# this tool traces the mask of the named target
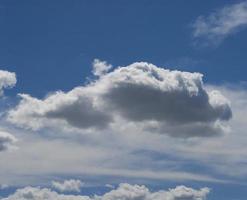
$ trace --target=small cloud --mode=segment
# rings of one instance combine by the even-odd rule
[[[15,86],[16,82],[17,82],[15,73],[2,70],[0,70],[0,96],[3,95],[3,90],[6,88],[10,88]]]
[[[107,63],[106,61],[102,61],[98,59],[94,59],[93,64],[93,74],[96,76],[101,76],[107,73],[112,67],[112,65]]]
[[[80,188],[85,184],[83,183],[79,180],[69,179],[71,180],[66,180],[63,182],[52,181],[52,187],[61,192],[80,192]]]
[[[218,44],[227,37],[243,28],[247,27],[247,1],[242,1],[244,2],[236,3],[237,4],[228,5],[214,12],[207,16],[199,16],[194,22],[192,26],[193,28],[193,37],[197,39],[206,39],[206,40],[209,44],[213,44],[217,45]]]
[[[112,189],[116,188],[114,186],[110,184],[106,184],[105,187]]]

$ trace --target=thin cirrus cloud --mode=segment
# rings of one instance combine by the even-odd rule
[[[122,123],[150,124],[143,129],[147,130],[178,137],[207,136],[222,133],[225,129],[222,122],[227,121],[231,118],[232,114],[230,104],[226,98],[218,91],[207,91],[204,87],[202,79],[203,74],[178,71],[173,71],[161,68],[149,63],[139,62],[123,67],[119,67],[112,71],[102,75],[97,79],[84,86],[77,87],[66,93],[61,91],[56,92],[43,99],[38,99],[26,94],[20,94],[21,100],[19,104],[13,109],[8,112],[7,120],[12,123],[22,127],[36,130],[46,127],[56,127],[61,124],[75,128],[84,129],[112,129],[117,123],[120,127]],[[103,60],[103,64],[107,64]]]
[[[79,189],[85,184],[83,183],[79,180],[69,179],[71,180],[65,180],[64,182],[52,181],[52,187],[61,192],[78,192],[82,191]]]
[[[211,44],[218,44],[227,37],[243,28],[247,27],[247,0],[242,2],[230,5],[228,5],[214,12],[213,12],[207,16],[199,16],[195,21],[192,26],[193,28],[193,34],[194,38],[198,38],[205,39]]]
[[[177,186],[176,188],[167,190],[161,190],[157,192],[151,192],[146,186],[142,185],[143,186],[137,185],[132,185],[124,183],[119,185],[119,186],[116,190],[112,190],[101,196],[97,195],[91,196],[93,197],[88,196],[76,195],[69,195],[59,194],[53,191],[48,188],[44,188],[42,189],[38,187],[27,187],[22,189],[18,189],[15,193],[11,195],[6,198],[3,198],[3,200],[15,200],[19,199],[26,200],[37,200],[41,199],[54,200],[115,200],[117,199],[130,200],[179,200],[183,199],[190,200],[206,200],[208,195],[210,191],[207,187],[196,190],[197,189],[190,188],[183,186]]]

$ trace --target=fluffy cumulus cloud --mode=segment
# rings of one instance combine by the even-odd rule
[[[103,129],[115,127],[114,124],[121,126],[128,123],[135,123],[145,127],[145,130],[155,130],[160,133],[165,133],[174,136],[206,136],[221,133],[224,129],[222,122],[231,119],[232,113],[229,102],[219,91],[207,91],[204,87],[202,79],[202,74],[177,71],[172,71],[158,67],[152,64],[143,62],[138,62],[125,67],[119,67],[112,71],[100,76],[98,79],[91,82],[85,86],[77,87],[66,93],[61,91],[54,93],[43,99],[38,99],[25,94],[20,94],[21,100],[15,109],[10,110],[8,114],[8,120],[13,123],[20,126],[33,129],[38,129],[44,127],[49,127],[60,124],[67,125],[81,129]]]
[[[64,182],[60,182],[54,181],[52,182],[52,186],[57,190],[61,192],[80,192],[80,188],[84,185],[80,180],[69,179],[71,180],[65,180]]]
[[[15,142],[18,140],[11,134],[7,132],[1,131],[0,132],[0,152],[8,149],[13,147]]]
[[[16,77],[15,73],[10,72],[2,70],[0,70],[0,95],[3,95],[3,90],[6,88],[10,88],[14,86],[15,86],[16,82]]]
[[[107,193],[101,196],[94,195],[93,197],[77,195],[77,196],[73,195],[69,195],[59,194],[46,188],[43,189],[39,188],[27,187],[22,189],[18,189],[14,194],[8,197],[3,199],[4,200],[42,200],[100,200],[179,200],[183,199],[190,200],[205,200],[210,190],[207,188],[202,188],[197,190],[183,186],[179,186],[173,189],[169,189],[168,191],[162,190],[155,192],[150,192],[148,188],[144,186],[125,184],[120,184],[118,188]]]
[[[226,6],[219,10],[213,13],[212,13],[208,16],[199,16],[196,20],[193,25],[194,31],[193,33],[194,37],[199,38],[203,37],[208,39],[215,43],[215,42],[219,42],[231,34],[237,31],[242,28],[247,26],[247,1],[242,2]]]

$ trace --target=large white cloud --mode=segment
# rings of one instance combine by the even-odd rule
[[[8,149],[13,147],[15,142],[18,140],[13,136],[13,135],[9,133],[4,131],[0,131],[0,152]]]
[[[80,192],[80,188],[84,185],[80,180],[69,179],[71,180],[65,180],[64,182],[52,181],[52,186],[56,189],[61,192]]]
[[[22,189],[18,189],[14,194],[6,198],[3,198],[3,200],[62,200],[180,200],[184,199],[189,200],[205,200],[210,190],[207,188],[202,188],[197,190],[183,186],[178,186],[173,189],[169,189],[168,191],[162,190],[155,192],[150,192],[148,188],[144,186],[125,184],[120,184],[118,188],[107,193],[101,196],[95,195],[91,197],[87,196],[76,195],[69,195],[59,194],[46,188],[42,189],[41,188],[27,187]]]
[[[38,129],[43,127],[60,126],[61,124],[82,129],[104,129],[113,125],[125,121],[125,123],[132,122],[144,124],[152,123],[157,125],[153,128],[162,133],[166,133],[175,136],[203,136],[214,135],[223,131],[221,122],[229,120],[232,115],[230,105],[227,99],[217,91],[207,92],[203,85],[202,74],[167,70],[145,62],[138,62],[125,67],[120,67],[111,72],[101,76],[97,80],[93,81],[85,86],[77,87],[66,93],[61,91],[54,93],[43,99],[38,99],[25,94],[20,95],[22,99],[17,107],[8,113],[8,120],[17,125],[27,128]]]
[[[242,28],[247,26],[247,1],[242,2],[230,5],[228,5],[212,13],[208,16],[199,16],[196,20],[193,25],[194,31],[193,35],[197,38],[201,38],[201,37],[209,39],[210,42],[217,43],[221,41],[228,36]]]

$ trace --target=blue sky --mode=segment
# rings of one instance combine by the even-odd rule
[[[185,185],[190,192],[188,200],[202,199],[219,200],[245,200],[247,151],[246,122],[245,117],[247,113],[246,69],[247,35],[247,1],[198,1],[194,0],[154,1],[147,0],[139,1],[59,0],[45,1],[25,0],[0,0],[0,106],[1,110],[0,124],[0,195],[9,200],[15,200],[21,197],[25,200],[24,193],[29,190],[34,194],[33,200],[37,199],[36,195],[43,195],[42,187],[47,189],[51,199],[62,200],[61,194],[88,195],[99,194],[101,199],[116,199],[118,192],[128,192],[130,188],[140,194],[143,189],[133,184],[143,185],[151,191],[139,199],[143,200],[154,199],[158,189],[165,193],[159,198],[176,200],[180,198],[178,194],[188,195],[180,185]],[[17,188],[23,188],[18,193]],[[117,186],[121,183],[129,184]]]

